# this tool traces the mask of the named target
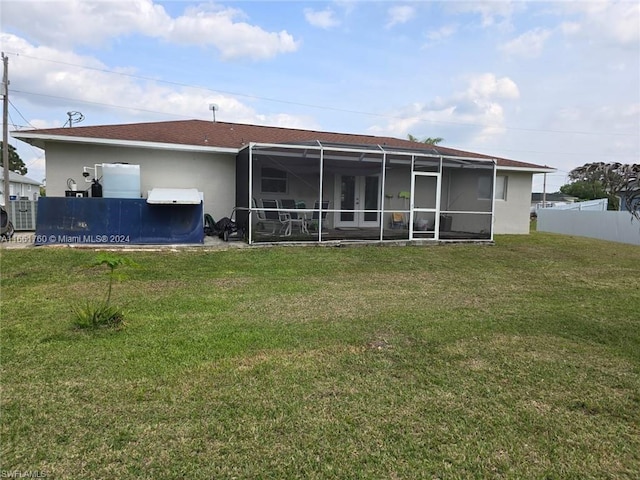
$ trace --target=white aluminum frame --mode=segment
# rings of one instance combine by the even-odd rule
[[[440,215],[448,213],[453,214],[466,214],[491,215],[491,224],[490,239],[485,241],[494,241],[494,231],[495,199],[491,198],[491,211],[441,211],[441,202],[443,161],[448,160],[462,160],[472,162],[492,163],[492,193],[495,188],[497,162],[495,159],[458,156],[444,156],[439,154],[419,153],[390,149],[377,144],[378,152],[382,154],[379,209],[374,211],[380,215],[380,242],[394,242],[398,240],[384,240],[384,220],[385,208],[384,195],[386,184],[386,168],[389,155],[404,157],[410,157],[410,170],[411,194],[409,212],[409,224],[408,241],[422,240],[429,241],[447,241],[440,239]],[[282,151],[303,149],[319,151],[319,220],[317,241],[322,244],[322,212],[329,212],[335,213],[343,211],[335,208],[323,210],[322,203],[324,188],[325,152],[341,152],[370,154],[376,152],[375,148],[363,148],[344,146],[334,146],[324,145],[319,140],[314,144],[292,144],[250,143],[248,159],[249,164],[248,169],[249,182],[248,195],[249,214],[248,219],[248,244],[254,243],[252,233],[252,216],[260,207],[252,207],[253,177],[253,152],[257,150],[273,148],[279,150],[278,154],[282,155]],[[436,209],[415,207],[415,179],[420,176],[436,177]],[[423,212],[434,213],[435,217],[434,238],[415,237],[413,227],[415,212]],[[438,159],[438,171],[431,172],[416,170],[415,162],[422,158]],[[310,213],[314,210],[308,208],[294,210],[300,213]],[[368,210],[354,210],[354,212],[367,212]],[[284,156],[295,156],[294,152]],[[455,241],[465,241],[465,239],[458,239]],[[372,240],[361,240],[366,243]],[[291,242],[295,243],[308,243],[306,242]],[[468,241],[477,241],[475,238]],[[345,239],[344,241],[357,241]]]

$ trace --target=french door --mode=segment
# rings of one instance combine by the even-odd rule
[[[366,176],[348,175],[338,175],[336,178],[336,193],[335,204],[337,209],[343,211],[335,213],[335,227],[374,227],[379,226],[379,220],[380,184],[380,177],[377,175]],[[366,211],[356,211],[358,210],[368,210]]]

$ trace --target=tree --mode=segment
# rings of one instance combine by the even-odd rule
[[[22,160],[13,146],[9,144],[8,146],[9,166],[9,170],[22,175],[26,175],[27,171],[27,167]],[[4,167],[4,161],[3,154],[4,150],[2,141],[0,141],[0,165]]]
[[[423,143],[432,145],[436,145],[444,141],[445,140],[441,137],[428,137],[422,140],[419,139],[411,134],[408,134],[407,137],[409,141]]]
[[[597,162],[595,163],[589,163],[574,169],[569,173],[569,178],[575,182],[580,182],[599,183],[610,198],[624,198],[624,208],[640,221],[640,164],[622,164],[617,162],[609,163]]]
[[[591,181],[579,180],[564,185],[559,188],[561,193],[575,197],[581,200],[591,200],[605,198],[610,198],[610,195],[605,190],[600,181]],[[609,208],[618,210],[612,206],[610,200],[609,205]]]

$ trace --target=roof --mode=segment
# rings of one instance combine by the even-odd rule
[[[423,143],[391,137],[319,131],[267,126],[198,120],[173,121],[47,129],[17,131],[11,132],[12,136],[43,149],[46,141],[54,141],[88,143],[131,144],[143,145],[161,144],[170,146],[197,147],[204,149],[224,149],[230,152],[238,151],[250,143],[294,143],[318,141],[339,144],[367,146],[375,145],[420,151],[439,155],[495,159],[499,167],[521,169],[544,172],[555,171],[550,167],[464,151],[438,145],[427,145]]]
[[[532,202],[542,202],[545,196],[545,201],[550,202],[556,201],[567,202],[573,202],[579,199],[576,197],[557,192],[551,193],[546,193],[546,194],[538,192],[532,192]]]
[[[27,177],[14,172],[9,171],[9,178],[10,182],[14,183],[29,184],[38,186],[42,183]],[[4,180],[4,173],[3,169],[0,169],[0,180]]]

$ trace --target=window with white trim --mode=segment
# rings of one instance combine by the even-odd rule
[[[477,192],[479,200],[491,200],[491,177],[487,175],[478,177],[478,187]],[[507,181],[508,177],[503,175],[499,175],[495,176],[494,197],[497,200],[506,200],[507,196]]]
[[[508,177],[503,175],[496,176],[495,192],[494,196],[496,200],[507,200],[507,183]]]
[[[261,191],[264,193],[287,193],[288,189],[287,182],[287,175],[285,171],[271,167],[261,167]]]
[[[477,196],[479,200],[491,200],[491,177],[487,175],[483,175],[478,177]]]

